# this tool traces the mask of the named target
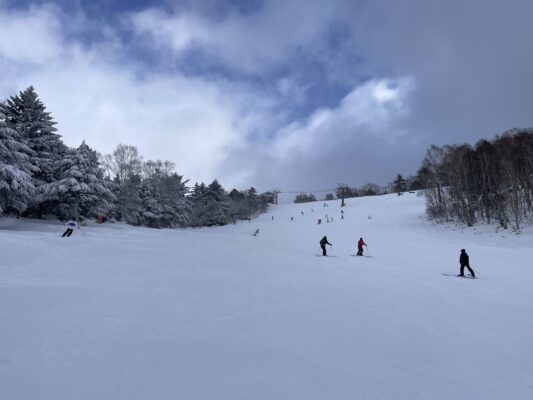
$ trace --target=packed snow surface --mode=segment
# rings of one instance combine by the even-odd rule
[[[424,199],[414,194],[349,199],[342,220],[339,202],[279,205],[255,219],[220,228],[157,230],[116,224],[92,225],[61,239],[62,227],[52,223],[0,218],[0,400],[37,399],[127,399],[254,399],[432,399],[533,399],[533,232],[527,231],[519,235],[493,227],[463,228],[434,225],[424,219]],[[467,279],[442,275],[459,273],[459,249],[466,248],[479,279]],[[319,241],[325,234],[333,245],[333,257],[320,257]],[[370,257],[353,257],[359,236],[367,242]]]

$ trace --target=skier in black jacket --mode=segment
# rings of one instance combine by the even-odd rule
[[[326,251],[326,245],[328,245],[332,246],[332,244],[328,242],[327,238],[325,235],[320,241],[320,247],[322,248],[323,256],[327,256]]]
[[[475,274],[469,264],[469,257],[465,250],[466,249],[461,249],[460,257],[459,262],[460,260],[460,273],[458,276],[464,277],[464,268],[466,267],[469,271],[471,276],[475,278]]]

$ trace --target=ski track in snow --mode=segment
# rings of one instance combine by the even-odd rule
[[[273,206],[269,212],[253,220],[217,228],[158,230],[117,224],[91,225],[69,238],[60,238],[63,228],[56,223],[0,218],[0,399],[128,399],[401,399],[522,399],[533,399],[533,229],[529,228],[519,235],[490,226],[465,227],[432,224],[424,218],[424,198],[409,194],[348,199],[342,221],[339,201],[298,204]],[[453,279],[442,275],[459,273],[459,249],[466,248],[479,279]],[[318,242],[325,234],[333,245],[333,257],[315,257],[321,253]],[[370,257],[355,257],[356,241],[362,236],[367,243]],[[335,220],[326,224],[325,214]],[[259,227],[259,237],[251,235]]]

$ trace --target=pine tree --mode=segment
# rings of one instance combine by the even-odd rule
[[[399,195],[407,190],[407,183],[405,179],[403,178],[401,174],[398,174],[396,178],[393,183],[393,188],[394,192],[398,193],[398,195]]]
[[[225,225],[230,221],[229,210],[229,197],[216,179],[208,186],[202,183],[201,185],[195,184],[191,195],[191,199],[193,207],[193,218],[192,222],[194,226],[206,226]]]
[[[34,154],[29,147],[21,142],[20,135],[18,132],[6,126],[4,114],[0,113],[0,215],[7,210],[12,209],[18,213],[25,211],[29,204],[35,193],[35,188],[32,182],[31,173],[34,169],[30,162],[30,156]]]
[[[79,148],[69,150],[64,156],[62,160],[56,164],[57,171],[55,172],[59,179],[45,186],[45,190],[41,195],[44,199],[57,201],[59,216],[68,219],[77,219],[81,215],[89,216],[93,217],[102,210],[98,207],[104,208],[106,204],[114,197],[104,181],[102,172],[99,166],[98,157],[95,151],[90,148],[84,141]]]
[[[229,200],[228,213],[230,218],[234,221],[241,219],[247,219],[251,217],[252,213],[248,207],[246,203],[246,195],[242,192],[236,189],[232,189],[228,196]]]
[[[189,202],[184,196],[187,191],[186,182],[182,182],[182,177],[174,172],[174,164],[168,161],[163,162],[159,160],[157,161],[147,161],[144,165],[145,176],[142,183],[140,192],[141,204],[140,214],[141,218],[141,224],[157,228],[174,227],[179,226],[183,227],[189,225],[191,214],[191,210]]]
[[[20,133],[21,139],[33,152],[31,159],[33,183],[36,189],[38,214],[42,218],[44,202],[50,200],[43,194],[49,191],[47,185],[55,181],[54,168],[55,164],[66,153],[67,149],[56,132],[55,123],[44,105],[39,99],[32,85],[25,90],[7,100],[5,104],[0,104],[0,111],[6,115],[6,125]]]
[[[250,210],[250,214],[252,214],[256,212],[259,207],[260,200],[256,190],[253,186],[246,192],[247,201],[246,201],[248,209]]]
[[[207,187],[207,191],[206,193],[208,201],[207,205],[206,222],[206,226],[223,225],[229,223],[228,208],[228,201],[226,192],[216,179]]]

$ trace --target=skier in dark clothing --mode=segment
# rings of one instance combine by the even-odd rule
[[[325,235],[320,241],[320,246],[322,250],[323,253],[322,256],[327,256],[326,251],[326,245],[328,245],[332,246],[332,244],[328,242],[327,238]]]
[[[358,242],[358,249],[357,256],[363,256],[363,246],[367,246],[363,239],[364,238],[360,238],[360,240]]]
[[[464,277],[464,268],[466,267],[469,271],[471,276],[475,278],[475,274],[469,264],[469,257],[465,250],[466,249],[461,249],[460,258],[459,260],[460,264],[460,274],[457,276]]]

